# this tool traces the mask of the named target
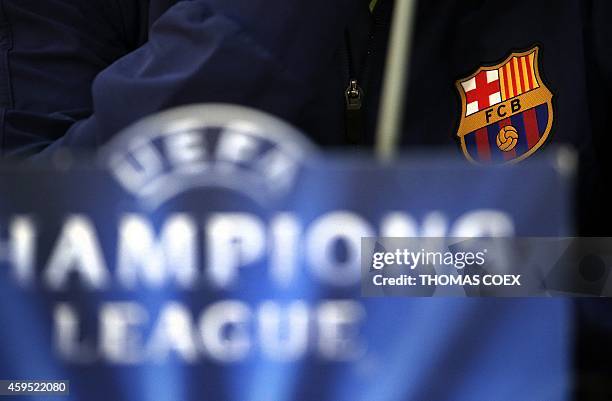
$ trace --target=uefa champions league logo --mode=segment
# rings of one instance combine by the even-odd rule
[[[113,175],[124,189],[141,200],[149,207],[154,209],[171,199],[190,190],[206,188],[222,188],[237,192],[261,204],[281,198],[291,190],[300,167],[308,155],[314,153],[314,147],[294,128],[278,119],[258,111],[237,106],[215,104],[189,106],[167,111],[145,119],[123,131],[102,153]]]

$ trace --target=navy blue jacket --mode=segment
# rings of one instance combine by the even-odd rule
[[[379,0],[374,15],[370,16],[367,0],[248,0],[0,0],[0,147],[4,155],[23,157],[64,147],[97,148],[124,127],[151,113],[178,105],[202,102],[231,102],[266,110],[299,126],[320,145],[331,146],[356,142],[346,133],[352,120],[345,111],[345,92],[350,79],[357,79],[366,94],[358,125],[364,128],[357,142],[364,145],[372,144],[385,55],[392,0]],[[440,0],[419,2],[403,142],[406,149],[415,146],[450,146],[459,149],[456,134],[462,106],[454,82],[474,72],[478,67],[499,62],[514,51],[540,47],[540,73],[554,97],[554,125],[547,143],[570,143],[581,151],[581,176],[579,192],[578,217],[581,233],[605,235],[612,223],[604,196],[610,161],[610,90],[612,86],[612,30],[608,23],[612,8],[607,0],[550,0],[501,2],[478,0]]]
[[[268,1],[199,0],[174,2],[139,0],[2,0],[0,17],[0,106],[2,110],[2,149],[5,155],[25,156],[62,146],[79,147],[98,147],[119,130],[150,113],[181,104],[212,101],[237,103],[257,107],[294,122],[319,120],[321,125],[332,120],[326,115],[324,120],[309,107],[321,76],[325,76],[349,16],[352,0],[324,1],[282,0],[270,5]]]

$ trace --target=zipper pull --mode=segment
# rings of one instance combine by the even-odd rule
[[[362,111],[363,91],[359,86],[357,80],[350,80],[350,83],[345,93],[346,101],[346,137],[349,144],[358,145],[363,142],[364,129]]]
[[[345,93],[347,110],[360,110],[362,107],[362,97],[363,93],[361,88],[358,85],[357,80],[351,80],[347,89]]]

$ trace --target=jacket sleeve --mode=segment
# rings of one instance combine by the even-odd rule
[[[42,153],[47,153],[63,147],[91,149],[103,144],[118,131],[144,116],[174,106],[202,102],[228,102],[254,107],[274,114],[291,122],[296,118],[311,95],[314,78],[332,57],[341,37],[351,0],[323,1],[319,0],[193,0],[178,2],[160,17],[151,28],[148,40],[144,45],[117,60],[97,75],[92,86],[93,108],[91,115],[72,124],[62,137],[48,143]]]

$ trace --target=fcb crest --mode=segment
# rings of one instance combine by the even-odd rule
[[[546,141],[552,127],[553,121],[552,93],[545,85],[539,73],[538,58],[539,48],[535,47],[527,52],[513,53],[500,64],[480,68],[472,75],[455,83],[460,94],[462,103],[462,113],[457,134],[460,140],[462,151],[470,161],[485,164],[494,164],[518,162],[527,158],[539,149]]]

